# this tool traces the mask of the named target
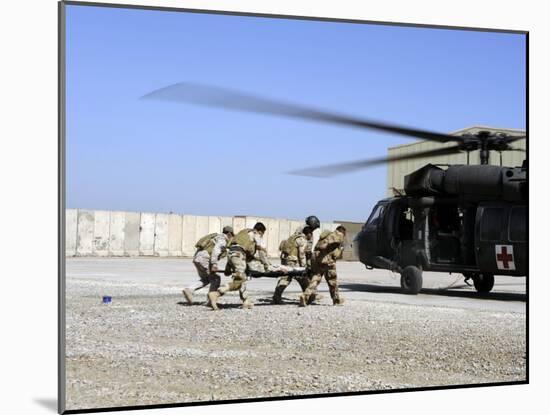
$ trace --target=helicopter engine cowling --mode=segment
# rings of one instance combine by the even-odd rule
[[[452,165],[445,172],[443,183],[444,192],[450,195],[479,196],[494,198],[499,197],[502,193],[502,168],[498,166],[484,165]]]
[[[407,195],[415,197],[432,196],[442,196],[457,197],[463,200],[472,201],[500,200],[514,202],[526,200],[526,169],[486,165],[454,165],[445,170],[434,165],[429,164],[405,177],[405,191]]]

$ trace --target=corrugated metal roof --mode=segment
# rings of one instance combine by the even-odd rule
[[[467,133],[473,133],[482,130],[494,132],[500,132],[512,134],[517,135],[525,134],[527,132],[521,129],[503,128],[493,127],[491,126],[476,125],[468,127],[448,133],[451,135],[459,135]],[[394,149],[417,145],[421,143],[432,142],[428,140],[416,140],[416,141],[409,143],[388,147],[388,150],[392,150]]]

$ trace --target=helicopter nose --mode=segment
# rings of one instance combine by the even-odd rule
[[[367,235],[367,232],[363,229],[357,234],[352,243],[353,250],[356,256],[363,264],[368,265],[368,258],[374,255],[373,247],[369,246]]]

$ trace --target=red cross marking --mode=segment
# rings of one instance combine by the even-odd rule
[[[501,247],[501,253],[496,255],[497,259],[497,260],[502,262],[504,268],[509,268],[509,262],[513,261],[513,257],[512,254],[508,254],[506,246],[502,246],[504,247]]]

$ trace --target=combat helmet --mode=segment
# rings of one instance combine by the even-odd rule
[[[305,220],[306,224],[314,230],[320,228],[320,221],[317,217],[312,215],[313,216],[308,216]]]
[[[230,233],[234,235],[234,231],[232,226],[224,226],[222,230],[222,234],[223,233],[225,234]]]

